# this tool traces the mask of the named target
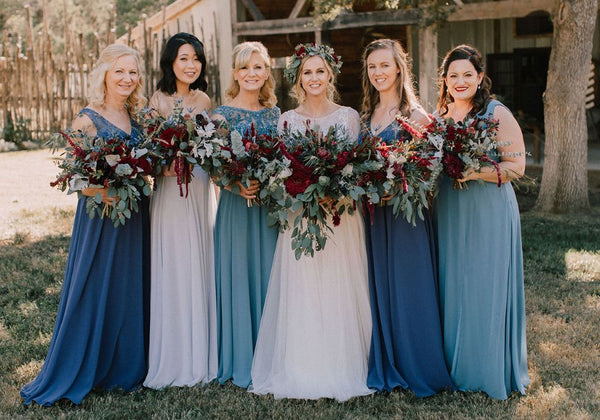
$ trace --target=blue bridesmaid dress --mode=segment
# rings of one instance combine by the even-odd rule
[[[67,399],[78,405],[93,388],[133,390],[141,385],[147,370],[146,351],[149,286],[149,233],[148,200],[144,199],[140,204],[139,212],[133,214],[124,226],[114,227],[110,219],[96,216],[91,220],[86,211],[86,197],[82,196],[78,202],[58,313],[48,353],[40,373],[34,380],[22,388],[21,393],[27,406],[34,401],[40,405],[49,406],[61,399]],[[117,138],[134,143],[142,140],[139,129],[132,120],[132,132],[130,136],[92,110],[85,107],[80,113],[88,116],[96,126],[98,136],[106,138]]]
[[[453,385],[444,360],[437,282],[437,265],[430,213],[425,211],[425,221],[417,218],[416,227],[407,222],[401,214],[395,217],[391,206],[375,206],[372,218],[367,212],[365,219],[367,252],[369,265],[369,280],[373,326],[367,382],[369,387],[378,391],[389,391],[397,387],[409,389],[420,397],[429,396],[445,389],[452,389]],[[398,124],[394,122],[377,135],[388,144],[398,141],[403,134]]]
[[[267,211],[259,206],[248,207],[246,198],[221,188],[216,218],[214,238],[216,295],[217,299],[217,336],[219,363],[217,379],[222,384],[231,379],[235,385],[246,388],[250,385],[252,361],[276,245],[278,230],[268,227],[266,220]],[[253,124],[258,134],[276,134],[277,124],[281,111],[276,107],[253,111],[225,106],[220,106],[213,112],[224,117],[230,127],[244,134]]]
[[[514,389],[524,394],[529,381],[527,364],[523,265],[519,209],[511,182],[505,183],[498,189],[497,183],[468,181],[468,189],[453,190],[453,180],[443,176],[434,209],[438,241],[440,280],[440,294],[444,328],[444,345],[447,364],[450,368],[453,381],[460,390],[483,391],[493,398],[504,400]],[[495,107],[503,104],[493,99],[482,116],[492,117]]]

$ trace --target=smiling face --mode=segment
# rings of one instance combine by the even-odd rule
[[[395,88],[400,70],[394,58],[392,50],[388,48],[382,48],[375,50],[368,56],[366,61],[368,77],[370,82],[378,92],[386,92]]]
[[[449,64],[447,74],[444,80],[447,86],[448,92],[454,99],[454,101],[469,101],[474,97],[483,78],[483,73],[478,74],[472,63],[466,59],[454,60]]]
[[[173,71],[178,83],[190,85],[197,80],[201,73],[202,68],[202,64],[193,47],[191,44],[184,44],[179,47],[176,58],[173,63]]]
[[[269,76],[269,69],[260,54],[256,52],[253,52],[250,57],[247,63],[234,73],[234,78],[238,83],[240,87],[240,90],[252,91],[256,91],[262,88]]]
[[[331,76],[327,68],[323,59],[319,56],[312,56],[304,62],[300,75],[300,83],[307,96],[319,96],[327,94],[327,89],[331,79]]]
[[[137,62],[134,56],[122,56],[117,59],[112,67],[107,71],[105,76],[106,94],[107,97],[115,96],[114,97],[128,98],[135,89],[139,81],[139,74]]]

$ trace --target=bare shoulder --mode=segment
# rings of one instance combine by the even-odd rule
[[[93,122],[90,117],[84,114],[80,113],[75,118],[72,123],[71,128],[76,131],[80,131],[85,132],[91,134],[95,134],[96,130],[95,126]]]
[[[197,106],[203,110],[209,110],[211,107],[211,100],[209,96],[204,92],[200,90],[193,90],[194,99],[194,103],[198,105]]]

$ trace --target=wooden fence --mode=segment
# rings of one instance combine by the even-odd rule
[[[69,126],[77,112],[87,104],[88,76],[102,48],[115,41],[115,14],[113,9],[104,36],[96,35],[91,48],[84,38],[83,34],[70,31],[65,0],[63,11],[65,31],[63,35],[64,47],[58,54],[52,44],[52,40],[48,26],[46,10],[43,10],[43,22],[41,31],[35,34],[30,9],[26,5],[27,23],[26,35],[4,33],[0,51],[0,130],[5,140],[19,144],[26,140],[44,140],[52,133]],[[150,28],[145,28],[144,45],[131,45],[140,51],[145,62],[146,72],[145,94],[149,96],[155,88],[159,72],[160,49],[164,44],[164,39],[170,35],[164,32],[160,35],[152,32]],[[208,41],[211,48],[207,47],[207,73],[209,77],[209,88],[207,93],[213,98],[213,104],[219,104],[220,90],[216,57],[218,45],[212,34]],[[200,39],[205,38],[202,32]]]

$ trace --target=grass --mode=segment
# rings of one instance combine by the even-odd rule
[[[442,418],[598,418],[600,414],[600,260],[600,195],[593,190],[600,184],[596,178],[590,183],[593,208],[590,215],[576,218],[564,216],[542,215],[526,212],[522,214],[522,226],[526,285],[529,370],[532,382],[525,397],[514,394],[506,401],[495,401],[480,393],[442,393],[426,399],[417,399],[409,392],[400,390],[389,393],[354,399],[342,404],[329,400],[309,401],[275,400],[271,397],[257,396],[231,385],[168,389],[164,391],[142,390],[127,394],[116,392],[93,392],[85,398],[81,407],[61,402],[52,408],[22,407],[19,391],[22,385],[33,379],[42,365],[50,339],[59,299],[62,279],[69,243],[70,225],[73,215],[71,210],[41,209],[34,212],[21,211],[11,220],[11,236],[0,242],[0,418],[48,419],[52,418],[105,419],[264,418],[358,419],[401,418],[437,419]],[[532,207],[536,190],[518,194],[522,209]]]

